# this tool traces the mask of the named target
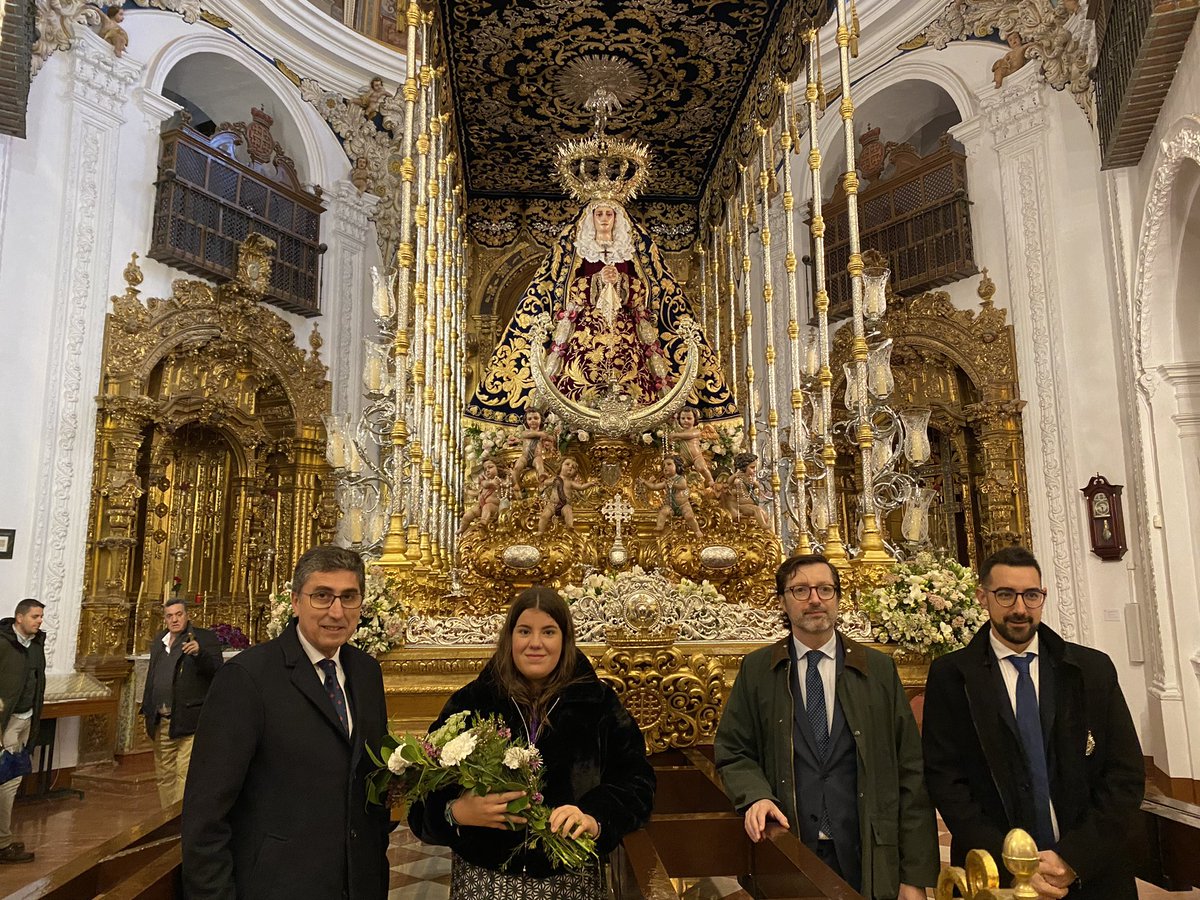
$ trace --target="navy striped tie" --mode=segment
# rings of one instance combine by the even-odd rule
[[[1049,779],[1037,695],[1031,676],[1030,665],[1036,654],[1030,653],[1024,656],[1011,656],[1006,657],[1018,673],[1016,689],[1016,719],[1019,733],[1028,761],[1035,808],[1035,823],[1033,835],[1040,849],[1051,849],[1055,846],[1050,809]]]
[[[806,709],[820,763],[824,764],[828,755],[830,738],[824,685],[817,666],[824,655],[821,650],[809,650],[805,655],[807,663],[805,687]],[[823,801],[820,816],[820,830],[828,837],[832,837],[832,827],[827,807]]]
[[[317,665],[321,668],[324,674],[323,683],[336,711],[344,732],[349,735],[348,715],[344,693],[337,679],[336,664],[332,659],[324,659],[319,661]]]

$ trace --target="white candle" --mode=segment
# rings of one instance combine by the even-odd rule
[[[354,507],[348,511],[349,523],[349,537],[352,544],[361,544],[363,540],[363,512],[361,508]]]
[[[365,380],[369,391],[376,392],[380,390],[382,383],[382,361],[376,353],[372,352],[368,354],[366,367]]]
[[[327,449],[327,453],[331,465],[335,468],[343,468],[345,465],[345,447],[341,434],[335,431],[328,434]]]

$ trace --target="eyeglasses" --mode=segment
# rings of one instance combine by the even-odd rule
[[[308,597],[312,606],[317,609],[325,609],[330,607],[335,599],[340,601],[341,605],[344,609],[351,609],[360,607],[363,601],[363,594],[356,590],[344,592],[340,594],[327,590],[319,590],[311,592],[301,592]]]
[[[795,585],[785,589],[784,593],[793,599],[799,601],[807,600],[812,592],[815,591],[819,599],[827,601],[832,599],[837,595],[837,590],[833,584],[823,584],[815,586],[805,585]]]
[[[1047,590],[1039,588],[1033,588],[1022,591],[1016,591],[1010,588],[991,589],[983,588],[987,592],[992,594],[1000,605],[1004,607],[1010,607],[1014,605],[1017,597],[1020,596],[1025,607],[1033,609],[1042,606],[1047,595]]]

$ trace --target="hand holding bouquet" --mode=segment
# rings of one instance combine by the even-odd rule
[[[450,785],[458,785],[466,793],[490,798],[489,814],[498,816],[495,825],[527,829],[523,848],[541,847],[554,867],[578,868],[595,858],[595,838],[579,832],[579,818],[562,812],[574,807],[561,807],[556,812],[545,805],[542,793],[542,762],[538,749],[513,736],[506,724],[495,715],[466,726],[473,714],[464,711],[451,716],[441,727],[425,735],[387,735],[378,755],[368,747],[372,759],[379,768],[368,778],[368,801],[391,806],[406,806]],[[485,804],[475,804],[481,813]]]

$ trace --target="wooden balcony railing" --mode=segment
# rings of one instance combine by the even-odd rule
[[[326,246],[319,243],[319,224],[323,206],[318,196],[287,185],[247,167],[212,145],[201,133],[182,123],[163,132],[150,257],[207,279],[222,281],[235,278],[238,246],[252,232],[259,232],[276,243],[269,288],[262,299],[290,312],[310,317],[319,315],[320,258]]]
[[[892,153],[897,173],[859,192],[860,247],[878,250],[888,259],[893,290],[901,294],[920,292],[976,274],[966,178],[966,156],[945,137],[937,150],[922,158],[909,148],[901,147]],[[839,193],[825,208],[827,287],[831,303],[830,320],[849,316],[851,303],[850,282],[846,268],[849,258],[849,227],[846,198]]]

